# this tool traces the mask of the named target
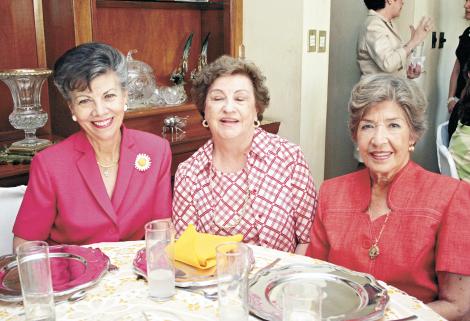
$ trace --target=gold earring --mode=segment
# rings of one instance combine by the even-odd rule
[[[205,118],[202,122],[202,126],[206,128],[210,127],[209,126],[208,122]]]
[[[260,126],[260,122],[257,118],[254,122],[254,127],[257,128]]]

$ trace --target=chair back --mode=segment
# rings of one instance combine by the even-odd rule
[[[450,139],[448,133],[448,121],[446,121],[438,126],[437,130],[436,141],[437,146],[442,145],[443,145],[448,148]]]
[[[12,229],[20,206],[27,186],[21,185],[21,186],[5,188],[0,188],[0,205],[1,203],[0,212],[0,256],[12,253],[12,246],[13,236]]]
[[[452,177],[458,179],[459,178],[455,163],[453,159],[451,154],[448,149],[449,144],[448,125],[448,120],[438,126],[436,136],[436,141],[438,164],[441,174]]]

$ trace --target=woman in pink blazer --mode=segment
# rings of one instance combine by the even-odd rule
[[[74,120],[80,125],[81,131],[37,154],[32,160],[28,186],[13,229],[15,247],[26,240],[46,240],[50,243],[85,244],[106,241],[136,240],[144,238],[144,224],[151,220],[169,218],[171,214],[171,188],[170,181],[171,151],[167,141],[152,134],[125,128],[123,122],[127,99],[127,65],[123,54],[108,45],[97,43],[87,43],[69,50],[54,65],[54,83],[66,100]]]

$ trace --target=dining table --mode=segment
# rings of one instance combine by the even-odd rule
[[[94,286],[87,289],[86,294],[82,299],[77,301],[67,300],[56,303],[56,320],[90,320],[113,321],[117,320],[164,321],[182,320],[193,321],[211,321],[218,320],[218,309],[217,300],[211,300],[198,291],[194,292],[183,288],[176,288],[176,294],[170,299],[163,302],[154,301],[149,296],[147,282],[135,273],[133,262],[137,252],[145,247],[145,241],[127,241],[125,242],[109,242],[92,244],[86,246],[99,249],[108,256],[113,267]],[[387,290],[390,299],[381,321],[389,321],[413,315],[417,316],[416,320],[435,321],[445,320],[417,298],[410,296],[396,288],[381,282]],[[281,259],[275,266],[281,266],[289,264],[325,264],[325,262],[308,257],[257,246],[250,245],[255,259],[253,268],[250,273],[253,274],[277,258]],[[22,303],[0,302],[0,320],[12,321],[25,320]],[[260,320],[255,316],[250,314],[249,321]]]

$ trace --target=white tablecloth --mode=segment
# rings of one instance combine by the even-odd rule
[[[163,320],[167,321],[180,320],[194,321],[217,320],[217,302],[205,299],[202,295],[178,289],[176,294],[171,300],[161,303],[155,302],[148,297],[147,283],[143,280],[137,280],[132,268],[132,262],[136,252],[144,246],[143,240],[134,242],[102,243],[91,245],[91,247],[98,247],[110,257],[112,263],[118,266],[119,270],[107,273],[101,281],[94,287],[88,290],[88,294],[83,300],[73,303],[65,302],[57,304],[56,309],[57,320],[99,320],[103,321],[126,320],[137,320],[146,321]],[[433,321],[445,320],[426,306],[420,301],[392,287],[387,286],[390,297],[390,304],[386,311],[384,321],[416,314],[420,320]],[[282,258],[277,266],[291,263],[304,262],[317,263],[322,262],[307,257],[291,254],[255,246],[252,246],[256,261],[254,272],[278,257]],[[0,320],[24,320],[22,304],[6,303],[0,302]],[[249,320],[257,320],[251,316]]]

